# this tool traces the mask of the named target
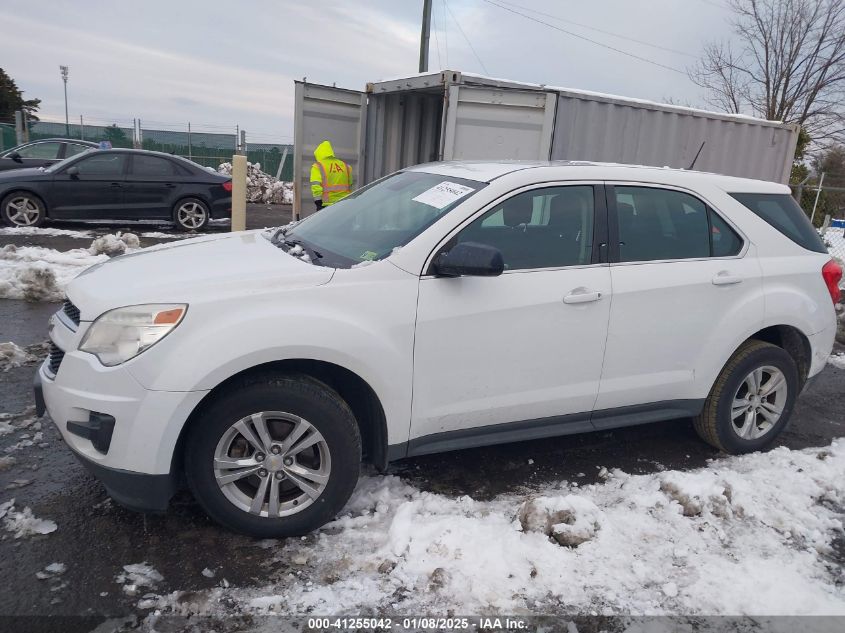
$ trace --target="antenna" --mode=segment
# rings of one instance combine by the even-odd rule
[[[692,162],[688,168],[686,169],[688,170],[692,170],[706,142],[707,141],[702,141],[701,145]]]

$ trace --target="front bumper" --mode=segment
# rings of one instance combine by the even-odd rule
[[[190,414],[208,391],[177,392],[148,390],[137,381],[125,366],[105,367],[92,355],[77,350],[85,325],[74,331],[64,320],[53,318],[49,338],[65,353],[55,373],[51,372],[47,360],[37,369],[34,384],[37,413],[48,412],[68,445],[85,466],[104,483],[110,495],[121,504],[136,510],[155,511],[164,510],[178,483],[174,465],[179,435]]]

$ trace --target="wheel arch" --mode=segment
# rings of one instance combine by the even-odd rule
[[[320,381],[336,391],[353,412],[361,435],[364,462],[372,464],[381,471],[387,467],[387,422],[383,406],[375,391],[365,380],[352,371],[334,363],[309,359],[288,359],[260,364],[241,371],[227,378],[213,388],[196,406],[181,429],[174,452],[171,472],[182,472],[185,444],[189,429],[200,423],[204,410],[213,404],[214,400],[235,384],[244,380],[259,380],[265,376],[298,374]]]
[[[751,340],[758,340],[775,345],[785,350],[795,362],[798,369],[799,380],[802,388],[807,379],[812,361],[812,348],[808,337],[799,329],[790,325],[780,324],[766,327],[753,334],[745,342]]]

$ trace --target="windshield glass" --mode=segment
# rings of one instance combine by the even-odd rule
[[[93,151],[98,151],[97,148],[91,148],[59,161],[49,166],[44,168],[44,171],[50,173],[54,173],[83,156],[87,155]]]
[[[319,252],[321,260],[319,264],[336,267],[347,267],[361,262],[381,259],[391,254],[394,249],[405,245],[438,219],[486,185],[486,183],[454,177],[412,171],[396,173],[356,192],[346,198],[315,213],[285,232],[284,239],[301,242],[303,246]]]

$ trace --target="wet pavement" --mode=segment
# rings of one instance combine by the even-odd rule
[[[101,618],[146,613],[135,608],[144,591],[129,597],[115,580],[125,565],[147,561],[165,577],[155,591],[160,594],[176,590],[191,591],[214,587],[224,580],[233,585],[261,585],[279,567],[265,552],[266,543],[230,533],[209,522],[187,492],[178,495],[165,515],[143,515],[124,510],[110,501],[101,485],[78,464],[47,417],[41,421],[43,437],[34,446],[13,448],[26,435],[37,433],[35,424],[0,438],[0,457],[13,457],[16,463],[0,471],[0,504],[14,497],[18,510],[29,506],[36,517],[54,520],[59,528],[51,534],[16,539],[6,530],[0,531],[0,615],[91,615],[96,619],[66,621],[63,631],[89,631]],[[505,492],[518,492],[563,480],[594,483],[601,467],[635,473],[700,467],[719,453],[698,439],[689,420],[677,420],[607,432],[600,432],[419,457],[392,464],[390,471],[420,489],[452,496],[469,495],[483,500]],[[835,437],[845,436],[845,371],[828,366],[809,391],[798,401],[790,427],[777,442],[793,449],[827,445]],[[0,342],[10,340],[24,347],[45,341],[46,321],[58,306],[0,299]],[[0,413],[20,414],[10,421],[15,427],[32,417],[31,383],[36,364],[0,371]],[[83,240],[64,237],[23,238],[0,235],[0,246],[20,239],[62,250],[87,246]],[[252,212],[250,224],[255,227],[283,224],[289,217],[289,208],[262,209]],[[68,566],[64,574],[40,581],[35,574],[54,562]],[[113,232],[127,226],[96,227],[97,232]],[[128,229],[137,232],[168,230],[163,228]],[[201,573],[206,567],[216,572],[211,579]],[[73,230],[91,230],[88,226],[74,226]]]

